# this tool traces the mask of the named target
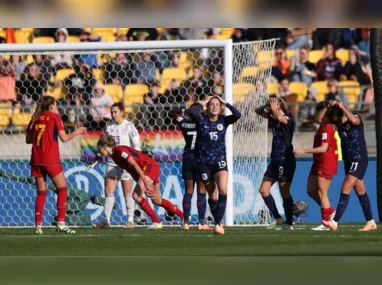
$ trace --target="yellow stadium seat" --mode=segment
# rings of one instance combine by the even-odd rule
[[[307,94],[308,88],[308,86],[303,82],[291,82],[289,86],[289,90],[293,93],[295,93],[299,96],[297,96],[297,101],[300,102],[304,102]]]
[[[270,84],[268,90],[268,94],[271,95],[275,94],[279,92],[279,84],[276,82],[270,82]]]
[[[252,84],[242,83],[238,83],[233,85],[233,101],[236,102],[242,102],[246,101],[248,94],[254,91],[255,89],[255,88]]]
[[[28,125],[32,115],[33,114],[29,113],[19,112],[18,114],[14,114],[12,118],[12,121],[15,128],[20,129],[25,129]]]
[[[54,43],[55,41],[53,37],[35,37],[34,39],[33,37],[32,43]]]
[[[61,90],[61,88],[57,87],[54,88],[50,87],[49,88],[48,87],[44,93],[44,95],[51,96],[57,100],[61,99],[65,96],[64,95]]]
[[[338,85],[341,87],[342,91],[347,94],[350,95],[356,95],[358,96],[360,94],[361,90],[359,82],[355,81],[347,80],[345,81],[340,81]]]
[[[162,80],[168,80],[175,79],[183,81],[187,78],[186,72],[183,69],[179,68],[166,68],[168,69],[164,69],[162,73]]]
[[[255,66],[248,66],[244,68],[243,68],[240,78],[241,79],[245,78],[246,77],[254,77],[258,74],[259,68]]]
[[[2,115],[11,116],[12,112],[12,107],[11,103],[0,103],[0,114]]]
[[[311,50],[309,53],[308,57],[308,61],[315,64],[321,59],[323,58],[324,54],[324,50]]]
[[[229,36],[229,38],[231,38],[235,30],[235,28],[223,28],[221,34]]]
[[[117,32],[117,28],[93,28],[92,33],[94,35],[100,35],[109,33],[110,34],[115,34]]]
[[[114,84],[106,84],[105,87],[105,93],[109,95],[112,98],[113,102],[118,102],[122,100],[123,95],[123,91],[122,86]]]
[[[350,59],[350,51],[347,49],[341,49],[336,51],[336,57],[340,59],[342,63],[342,65],[345,65]]]
[[[129,29],[130,28],[118,28],[117,31],[118,29],[117,34],[120,35],[121,34],[126,35],[128,33]]]
[[[273,56],[273,51],[264,50],[262,51],[257,52],[256,63],[256,65],[266,62],[264,63],[271,63],[271,60]]]
[[[325,96],[329,91],[327,85],[327,81],[316,81],[318,82],[313,82],[310,87],[316,89],[317,95],[318,102],[319,101],[323,101],[325,100]]]
[[[0,37],[4,38],[5,40],[6,36],[6,33],[4,28],[0,28]]]
[[[70,43],[80,42],[80,40],[78,36],[70,36],[69,34],[67,41]]]
[[[188,52],[181,52],[179,58],[179,68],[186,69],[191,67],[192,63],[190,59],[191,56],[193,55]]]
[[[96,80],[99,82],[104,83],[103,74],[101,73],[103,73],[102,69],[93,69],[92,71]]]
[[[113,34],[112,34],[104,33],[106,34],[102,34],[101,37],[101,41],[104,42],[115,42],[116,38],[117,37]]]
[[[10,119],[10,117],[4,114],[0,114],[0,129],[4,129],[8,126]]]
[[[297,53],[297,50],[295,49],[286,49],[286,55],[287,59],[290,59],[291,57],[295,57]]]
[[[34,32],[34,28],[21,28],[20,31],[32,33]]]
[[[32,55],[28,55],[26,59],[26,62],[28,65],[34,62],[33,56]]]
[[[22,28],[21,30],[17,30],[15,31],[15,35],[17,43],[29,43],[30,39],[31,32],[25,31],[24,32]]]
[[[67,69],[61,69],[57,71],[56,76],[56,82],[58,81],[62,81],[64,80],[70,75],[75,73],[73,69],[69,68]]]
[[[149,91],[149,87],[147,85],[137,84],[129,84],[131,85],[127,85],[124,92],[124,98],[126,103],[131,104],[135,104],[133,103],[139,104],[143,103],[143,98],[145,94]]]

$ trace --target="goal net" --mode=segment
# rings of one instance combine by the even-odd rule
[[[226,220],[226,225],[257,225],[269,223],[269,215],[258,191],[266,163],[266,138],[267,126],[264,120],[255,115],[254,109],[266,101],[271,69],[271,63],[275,40],[249,43],[233,44],[229,41],[180,41],[133,43],[129,42],[88,44],[2,45],[0,49],[0,187],[2,191],[0,198],[0,227],[21,227],[34,225],[34,203],[36,195],[34,181],[30,174],[29,158],[31,146],[25,144],[25,130],[41,96],[48,95],[55,97],[67,132],[79,126],[87,126],[88,133],[82,137],[60,145],[61,158],[67,180],[67,223],[73,226],[87,226],[103,220],[105,162],[87,172],[86,167],[96,154],[96,142],[111,121],[110,106],[113,102],[124,101],[128,120],[134,123],[139,132],[142,151],[154,157],[161,167],[160,179],[162,196],[181,208],[184,189],[181,173],[182,150],[184,143],[182,135],[171,115],[171,110],[184,108],[212,94],[223,96],[240,110],[243,116],[227,135],[227,152],[231,172]],[[111,217],[111,225],[124,225],[127,220],[126,206],[120,183],[115,193],[116,202]],[[48,191],[43,220],[45,226],[56,224],[56,193]],[[180,224],[179,220],[165,212],[163,208],[154,208],[164,224]],[[134,219],[137,225],[145,225],[150,221],[137,204]],[[193,198],[191,211],[192,221],[197,222],[196,193]],[[54,190],[52,183],[48,178],[47,189]],[[207,209],[207,220],[213,217]]]

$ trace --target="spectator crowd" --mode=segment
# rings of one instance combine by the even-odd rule
[[[171,125],[170,110],[174,107],[198,101],[211,94],[222,95],[224,82],[222,49],[201,49],[186,51],[168,50],[110,54],[80,53],[58,53],[27,56],[14,55],[8,56],[0,56],[0,98],[2,111],[6,103],[11,102],[13,109],[18,108],[24,112],[32,112],[41,95],[51,95],[58,99],[64,121],[68,127],[81,123],[91,129],[102,129],[110,119],[110,107],[113,102],[124,100],[128,110],[135,114],[141,128],[160,128]],[[106,40],[127,41],[206,39],[232,38],[233,42],[242,42],[278,38],[274,52],[271,70],[271,81],[278,86],[275,94],[292,104],[298,103],[304,108],[294,108],[294,114],[298,119],[298,127],[312,118],[314,107],[318,101],[336,99],[349,104],[350,101],[340,82],[357,82],[361,88],[360,101],[371,102],[373,98],[370,58],[370,29],[260,29],[256,28],[242,29],[206,29],[144,28],[116,29],[112,32],[102,31],[98,34],[90,29],[34,29],[28,33],[14,28],[16,35],[28,35],[22,40],[35,42],[39,39],[62,43],[73,41],[82,42],[97,42]],[[301,101],[291,86],[296,82],[304,83],[308,90]],[[322,98],[314,85],[319,82],[325,82],[327,91]],[[0,42],[8,42],[7,38],[0,37]],[[12,126],[11,119],[8,126]]]

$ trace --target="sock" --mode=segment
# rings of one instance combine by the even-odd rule
[[[183,203],[184,220],[186,224],[189,224],[189,219],[191,212],[191,205],[192,195],[185,193],[184,195],[182,205]]]
[[[134,220],[134,207],[135,205],[134,200],[131,193],[125,197],[126,208],[127,212],[128,222],[133,222]]]
[[[226,208],[227,199],[227,195],[220,195],[219,193],[219,196],[217,206],[215,224],[218,225],[220,224],[224,216]]]
[[[144,211],[151,219],[153,223],[160,223],[158,216],[156,214],[150,205],[145,198],[142,197],[140,202],[139,204],[140,206]]]
[[[283,204],[285,212],[286,222],[289,225],[293,225],[293,200],[292,196],[287,197],[289,198],[283,199]]]
[[[60,187],[62,188],[57,188],[57,203],[58,219],[58,223],[65,223],[66,209],[66,205],[67,191],[66,187]]]
[[[198,193],[197,196],[197,202],[198,214],[199,224],[204,225],[205,223],[206,205],[206,193]]]
[[[277,219],[281,218],[281,217],[276,206],[275,201],[271,193],[267,197],[263,197],[263,199],[266,205],[272,214],[275,219]]]
[[[217,200],[213,200],[209,199],[208,202],[210,209],[215,221],[216,221],[217,207],[218,202]]]
[[[330,221],[329,220],[330,215],[334,212],[334,209],[330,207],[328,208],[321,208],[322,220],[326,221]]]
[[[161,206],[167,210],[169,212],[175,214],[182,219],[184,219],[184,216],[182,211],[180,210],[168,200],[162,198],[162,201]]]
[[[364,215],[365,218],[367,222],[372,220],[373,219],[370,202],[369,198],[367,193],[366,193],[362,195],[357,196],[361,205]]]
[[[350,195],[349,195],[342,193],[341,193],[339,202],[337,207],[336,214],[334,218],[335,223],[336,222],[340,222],[339,221],[341,218],[346,209],[349,202]]]
[[[115,200],[114,193],[112,194],[106,194],[105,200],[104,211],[105,218],[108,223],[110,223],[111,216],[112,210],[114,206]]]
[[[40,190],[42,191],[38,191],[35,204],[35,221],[36,227],[41,227],[42,225],[42,221],[44,206],[45,201],[46,197],[46,190]]]

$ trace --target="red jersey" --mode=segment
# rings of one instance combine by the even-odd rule
[[[53,165],[60,164],[60,157],[58,141],[58,132],[65,129],[64,128],[60,115],[48,111],[43,113],[32,123],[32,121],[29,123],[27,131],[33,136],[31,160],[30,161],[31,165]]]
[[[321,124],[321,125],[315,134],[313,147],[315,148],[320,146],[324,143],[328,143],[328,150],[324,153],[317,154],[313,154],[313,159],[316,164],[320,165],[330,163],[335,163],[337,166],[338,157],[337,146],[337,142],[335,138],[335,130],[333,124]]]
[[[140,167],[145,174],[153,178],[154,181],[158,181],[159,170],[159,166],[155,160],[150,157],[146,155],[140,151],[128,146],[116,146],[113,151],[112,158],[115,163],[120,167],[124,169],[128,172],[135,178],[139,177],[133,166],[128,163],[127,161],[131,156]]]

